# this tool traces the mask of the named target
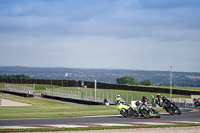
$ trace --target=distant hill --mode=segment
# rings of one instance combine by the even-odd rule
[[[0,75],[12,75],[23,74],[31,77],[37,79],[50,79],[71,80],[92,81],[96,80],[99,82],[112,83],[116,83],[116,79],[122,77],[127,76],[135,78],[135,82],[140,82],[147,79],[151,81],[152,85],[159,86],[169,86],[170,71],[152,71],[134,70],[112,69],[87,69],[67,68],[63,68],[59,67],[55,68],[41,67],[30,67],[8,66],[0,66]],[[200,73],[196,72],[173,72],[173,86],[192,87],[200,87]]]

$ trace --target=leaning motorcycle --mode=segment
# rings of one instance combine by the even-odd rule
[[[164,103],[163,101],[163,109],[164,109],[172,115],[176,114],[181,115],[181,111],[180,110],[171,100],[164,98],[163,99]]]
[[[199,98],[195,100],[194,99],[194,103],[195,107],[196,107],[200,106],[200,98]]]
[[[118,106],[117,107],[118,111],[120,111],[120,113],[122,116],[127,118],[128,117],[134,116],[137,117],[139,116],[138,112],[135,110],[129,105],[128,105],[124,102],[118,102]]]
[[[138,112],[140,116],[145,118],[148,119],[151,117],[161,118],[160,117],[162,116],[159,114],[160,113],[155,110],[156,109],[151,108],[146,104],[142,104],[138,101],[137,100],[136,104],[138,111]]]

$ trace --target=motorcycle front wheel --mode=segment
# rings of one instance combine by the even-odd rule
[[[139,113],[135,110],[131,108],[129,108],[128,111],[130,112],[130,116],[138,117],[139,115]]]
[[[180,109],[177,109],[177,114],[180,115],[181,115],[181,113]]]
[[[172,115],[174,115],[174,112],[172,108],[167,108],[168,112]]]

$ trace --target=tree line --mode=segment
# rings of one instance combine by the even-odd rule
[[[23,74],[21,75],[0,75],[0,79],[34,79],[30,77]]]
[[[145,80],[141,82],[137,83],[135,82],[134,78],[130,77],[120,77],[122,78],[117,78],[116,80],[116,84],[123,85],[141,85],[150,86],[151,84],[150,80]]]

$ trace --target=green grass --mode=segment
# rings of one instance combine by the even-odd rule
[[[53,85],[48,85],[40,84],[36,84],[35,87],[36,90],[45,90],[45,87],[50,87],[59,88],[61,86]]]
[[[8,107],[4,106],[0,107],[0,119],[20,118],[45,118],[64,117],[69,117],[88,116],[109,115],[119,115],[119,113],[117,110],[117,106],[115,105],[108,106],[100,105],[85,105],[59,101],[55,100],[46,99],[40,98],[26,98],[7,94],[3,94],[2,97],[6,99],[12,100],[25,103],[32,104],[32,106],[25,106],[21,107],[13,106]],[[160,108],[156,108],[156,110],[160,111],[164,111]]]
[[[8,99],[20,102],[29,103],[27,104],[32,104],[32,106],[16,107],[12,106],[13,107],[3,107],[5,106],[0,107],[0,118],[43,118],[62,117],[74,117],[78,116],[103,115],[116,115],[120,113],[117,110],[116,106],[98,106],[83,105],[65,102],[61,102],[59,101],[46,99],[38,98],[27,98],[21,97],[5,94],[3,94],[2,97]]]
[[[180,124],[176,125],[149,125],[133,126],[119,126],[103,127],[87,127],[71,128],[46,128],[30,129],[0,129],[0,132],[48,132],[65,131],[79,131],[96,130],[104,130],[121,129],[131,129],[146,128],[162,128],[179,127],[193,127],[200,126],[200,124]],[[149,129],[151,130],[153,129]]]
[[[45,87],[51,87],[58,88],[62,86],[53,85],[39,84],[35,84],[35,90],[45,90]],[[28,86],[32,87],[34,85],[32,84],[21,84],[22,85]],[[20,84],[16,84],[16,85],[20,85]]]

